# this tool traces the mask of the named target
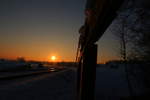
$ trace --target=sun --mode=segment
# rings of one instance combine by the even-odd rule
[[[56,56],[51,56],[51,60],[54,61],[56,60]]]

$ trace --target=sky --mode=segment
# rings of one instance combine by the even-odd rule
[[[84,11],[86,0],[0,0],[0,58],[16,59],[18,57],[23,57],[28,60],[32,60],[49,61],[51,56],[55,56],[57,57],[57,61],[75,61],[77,47],[79,34],[78,32],[79,28],[83,25],[85,16]],[[113,35],[111,33],[109,28],[98,42],[99,47],[98,54],[98,62],[104,62],[108,60],[117,59],[117,57],[115,53],[116,46],[116,41]]]

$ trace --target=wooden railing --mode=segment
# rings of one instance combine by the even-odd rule
[[[94,100],[95,83],[96,75],[97,56],[97,50],[98,46],[95,44],[101,37],[117,15],[117,11],[120,7],[123,2],[123,0],[87,0],[87,5],[85,11],[86,16],[85,19],[85,23],[80,31],[80,35],[78,48],[77,53],[76,61],[78,62],[77,87],[77,99],[80,100]]]

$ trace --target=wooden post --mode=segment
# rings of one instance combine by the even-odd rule
[[[78,89],[79,87],[78,92],[78,100],[94,100],[95,98],[94,99],[95,95],[95,87],[96,73],[97,57],[97,46],[98,45],[95,44],[91,45],[85,49],[83,56],[83,60],[80,67],[79,66],[79,70],[78,70],[80,74],[77,74],[81,76],[78,76],[79,80],[78,83],[79,81],[78,85],[79,83]]]

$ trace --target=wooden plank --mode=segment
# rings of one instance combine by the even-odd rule
[[[89,5],[86,9],[86,15],[85,22],[84,27],[85,25],[85,30],[87,30],[89,31],[85,31],[87,32],[83,34],[85,35],[86,39],[85,45],[86,44],[90,44],[94,43],[99,40],[99,39],[104,33],[108,27],[110,25],[117,15],[117,11],[120,7],[124,0],[94,0],[91,5],[90,7],[90,4],[86,4]],[[90,2],[89,0],[87,1]]]
[[[94,100],[95,90],[95,85],[96,73],[97,57],[97,45],[94,44],[92,45],[87,48],[86,49],[83,55],[83,62],[79,68],[80,68],[80,74],[79,81],[80,79],[78,87],[79,88],[78,93],[79,93],[78,96],[78,100]]]

